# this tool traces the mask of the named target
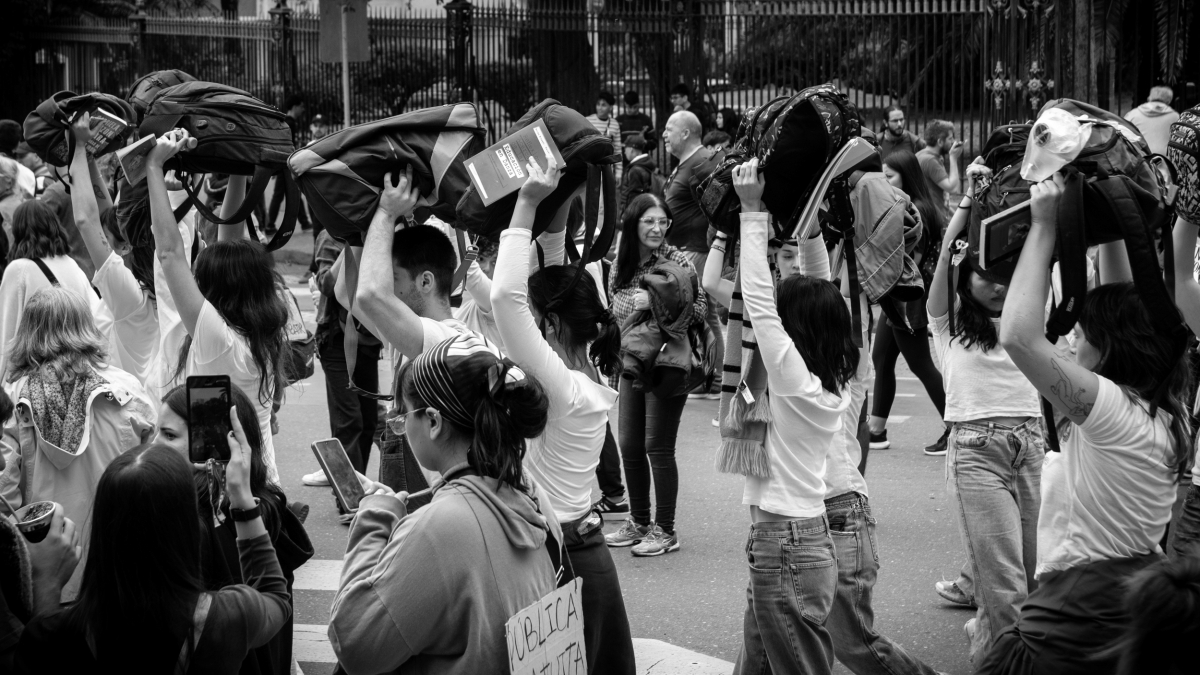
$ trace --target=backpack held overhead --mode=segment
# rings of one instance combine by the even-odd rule
[[[104,124],[105,114],[116,120],[106,127],[109,131],[94,137],[88,148],[94,157],[99,157],[121,148],[134,130],[135,113],[130,105],[117,97],[101,93],[93,93],[78,95],[69,91],[61,91],[45,101],[27,115],[23,125],[24,139],[41,159],[52,166],[69,167],[75,148],[75,138],[70,129],[77,115],[83,111],[92,114],[92,127],[95,135],[98,125]]]
[[[378,205],[385,174],[403,172],[406,166],[412,166],[414,179],[421,195],[417,209],[426,208],[443,221],[455,223],[455,207],[471,182],[462,161],[483,149],[484,131],[473,103],[458,103],[415,111],[338,131],[296,151],[288,159],[288,169],[307,198],[314,216],[334,238],[360,247]]]
[[[247,222],[253,238],[257,238],[248,218],[260,202],[271,178],[277,176],[276,184],[287,190],[284,221],[267,246],[269,251],[282,247],[292,235],[300,199],[299,192],[285,170],[287,158],[294,149],[291,130],[283,113],[242,90],[216,83],[192,81],[161,89],[150,103],[140,127],[141,134],[159,136],[174,128],[183,128],[196,140],[195,149],[177,154],[165,164],[164,169],[175,170],[182,179],[192,174],[218,173],[253,176],[244,200],[236,213],[222,220],[206,205],[189,180],[182,181],[190,199],[175,211],[180,218],[192,205],[209,221],[220,224]]]
[[[153,100],[162,89],[188,82],[196,81],[196,78],[180,70],[171,69],[152,72],[139,78],[131,87],[127,99],[135,112],[139,123],[145,115]]]

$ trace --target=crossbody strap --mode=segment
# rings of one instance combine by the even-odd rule
[[[203,632],[211,606],[212,596],[207,593],[200,593],[193,616],[193,624],[191,633],[184,640],[176,664],[175,675],[186,675],[190,666],[191,661]]]
[[[60,284],[57,278],[44,262],[40,259],[34,257],[33,261],[39,268],[46,277],[52,286],[59,286]]]

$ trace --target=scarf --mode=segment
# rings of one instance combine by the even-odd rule
[[[29,398],[35,423],[43,440],[71,454],[79,454],[84,431],[90,393],[106,384],[104,380],[90,369],[87,374],[66,382],[55,379],[46,369],[39,369],[28,377],[24,393]]]
[[[769,459],[765,447],[767,424],[771,421],[767,390],[767,373],[749,320],[745,317],[741,289],[741,270],[736,275],[731,300],[722,381],[719,420],[722,440],[716,459],[716,470],[722,473],[736,473],[749,477],[767,478],[771,476]]]

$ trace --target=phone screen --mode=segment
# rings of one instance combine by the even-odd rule
[[[231,457],[227,436],[231,429],[229,419],[231,404],[230,384],[227,376],[215,376],[213,377],[189,377],[187,385],[188,409],[189,453],[192,462],[202,463],[211,458],[221,461],[228,461]]]
[[[329,439],[312,443],[312,448],[319,462],[329,478],[336,495],[344,510],[351,511],[357,508],[359,503],[364,496],[364,491],[343,447],[340,441],[336,439]]]

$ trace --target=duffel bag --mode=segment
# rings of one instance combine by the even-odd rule
[[[152,72],[139,78],[131,87],[127,99],[138,117],[139,124],[145,115],[155,97],[163,89],[183,83],[196,81],[196,78],[180,70],[170,69]]]
[[[721,231],[733,235],[739,230],[740,203],[732,187],[732,172],[734,167],[753,158],[759,158],[759,170],[767,179],[762,201],[767,210],[775,216],[776,234],[791,232],[830,161],[849,140],[861,135],[861,119],[854,105],[831,83],[807,88],[791,96],[783,96],[744,113],[734,144],[721,163],[701,185],[700,205],[712,225]],[[864,170],[879,170],[877,157],[874,165],[855,167]]]
[[[314,217],[337,239],[359,247],[378,205],[385,174],[403,172],[406,166],[412,166],[414,180],[422,196],[417,207],[426,208],[443,221],[455,223],[455,207],[471,182],[463,161],[483,150],[484,131],[473,103],[458,103],[414,111],[365,124],[353,126],[320,139],[293,153],[288,160],[289,171],[305,195]]]
[[[291,130],[284,113],[242,90],[216,83],[192,81],[161,89],[151,102],[140,126],[141,133],[159,136],[174,128],[184,128],[196,141],[195,148],[172,157],[163,167],[179,174],[190,198],[175,211],[178,218],[193,206],[209,221],[219,224],[246,222],[253,238],[257,239],[250,216],[261,201],[265,190],[272,177],[277,177],[276,190],[281,186],[287,191],[284,220],[266,247],[269,251],[282,247],[292,236],[300,201],[299,191],[285,169],[287,160],[294,149]],[[253,176],[244,200],[236,213],[225,219],[220,218],[205,203],[187,176],[208,173]]]
[[[544,121],[565,162],[558,187],[538,205],[533,228],[534,237],[544,232],[560,209],[585,185],[584,251],[581,256],[587,264],[607,253],[615,236],[616,218],[616,189],[611,166],[620,161],[610,138],[600,133],[578,112],[552,99],[546,99],[526,113],[510,130],[508,136],[540,119]],[[509,223],[518,197],[516,191],[486,207],[474,185],[470,185],[457,204],[457,226],[479,236],[496,240]],[[572,237],[567,237],[568,253],[574,261],[577,253]],[[601,197],[604,201],[604,223],[597,223]]]
[[[108,141],[92,150],[93,156],[98,157],[123,147],[129,136],[134,132],[136,116],[132,107],[120,98],[105,93],[91,93],[78,95],[70,91],[61,91],[52,96],[27,115],[23,125],[24,139],[41,159],[52,166],[69,167],[75,148],[75,137],[70,128],[77,114],[85,111],[93,114],[93,127],[102,119],[94,114],[100,109],[125,122],[126,128],[108,136]]]

